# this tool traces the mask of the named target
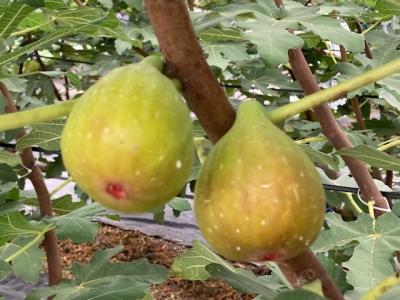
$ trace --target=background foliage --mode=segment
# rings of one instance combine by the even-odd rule
[[[324,1],[285,1],[285,8],[277,8],[273,0],[217,0],[203,0],[195,3],[195,9],[191,13],[192,22],[210,66],[234,105],[245,98],[254,98],[265,104],[266,109],[271,110],[303,97],[302,90],[292,77],[287,52],[291,48],[302,48],[312,70],[323,87],[332,86],[399,57],[400,33],[399,26],[400,4],[396,0]],[[10,91],[20,110],[38,107],[78,97],[99,78],[115,67],[141,60],[145,56],[158,51],[158,45],[141,0],[88,0],[82,8],[67,0],[6,1],[0,0],[0,79]],[[0,170],[0,273],[2,279],[12,273],[29,282],[37,282],[45,254],[39,246],[45,232],[55,227],[59,238],[70,238],[77,243],[94,241],[99,224],[92,222],[93,216],[108,213],[99,204],[87,203],[87,196],[76,187],[76,194],[51,199],[57,216],[41,220],[35,208],[38,202],[35,194],[26,186],[26,177],[29,171],[23,164],[18,153],[27,147],[33,146],[47,179],[67,179],[59,152],[59,138],[64,119],[32,126],[25,137],[16,141],[17,129],[1,133]],[[356,147],[336,152],[323,135],[317,121],[302,113],[279,124],[306,152],[318,166],[324,182],[335,185],[357,187],[339,154],[355,157],[378,169],[384,178],[400,172],[399,146],[400,73],[350,93],[347,97],[331,104],[338,121]],[[395,202],[393,210],[376,220],[368,214],[368,208],[354,195],[336,192],[327,193],[331,212],[327,214],[325,228],[313,248],[322,263],[349,299],[357,299],[397,271],[397,252],[400,248],[400,206]],[[111,264],[108,259],[122,249],[99,250],[88,265],[75,264],[73,271],[75,278],[52,288],[36,290],[28,298],[35,299],[57,293],[57,299],[87,299],[111,290],[114,297],[143,298],[151,284],[161,282],[168,277],[168,270],[142,260],[123,264]],[[176,260],[173,270],[176,276],[193,280],[205,280],[211,276],[222,278],[239,291],[257,293],[259,299],[322,299],[306,290],[292,290],[277,268],[271,263],[272,274],[261,277],[234,267],[214,254],[202,244],[195,242],[193,249]],[[194,119],[197,159],[190,180],[192,184],[212,144]],[[181,195],[169,204],[178,216],[179,212],[190,209],[190,203]],[[393,183],[376,180],[380,190],[390,191],[398,185],[398,177],[394,176]],[[365,127],[354,116],[354,98],[359,102]],[[0,112],[5,113],[6,99],[0,94]],[[368,42],[373,58],[366,57],[364,41]],[[164,211],[160,209],[154,212],[156,218],[161,220]],[[340,44],[347,50],[346,60],[340,54]],[[327,169],[336,174],[337,178],[329,179]],[[73,293],[78,284],[85,287]]]

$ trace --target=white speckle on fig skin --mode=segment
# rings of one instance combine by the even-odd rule
[[[294,187],[293,192],[295,196],[296,201],[299,202],[300,202],[300,198],[298,192],[299,191],[295,188]]]
[[[266,226],[267,223],[266,220],[262,220],[260,223],[262,226]]]
[[[236,228],[235,232],[239,234],[240,233],[240,229],[238,228]]]
[[[163,161],[165,157],[166,156],[162,155],[159,157],[159,161]]]
[[[207,231],[211,233],[213,232],[212,228],[208,228]]]
[[[304,237],[303,236],[299,236],[298,240],[301,241],[303,241]]]
[[[262,184],[260,187],[264,189],[266,189],[270,187],[272,185],[268,184]]]
[[[138,169],[135,173],[136,176],[139,176],[141,173],[140,169],[139,171]]]
[[[261,165],[258,165],[257,168],[258,170],[262,170],[263,169]]]
[[[224,214],[221,212],[220,214],[219,212],[219,216],[222,220],[224,218]]]
[[[278,198],[274,198],[273,201],[273,202],[277,204],[279,202]]]
[[[245,218],[245,222],[246,220],[247,222],[251,220],[250,219],[249,216],[246,216]]]
[[[110,131],[111,130],[107,127],[103,129],[103,132],[106,134],[108,134]]]
[[[213,227],[214,229],[218,229],[218,225],[214,224]]]
[[[222,163],[220,164],[219,164],[218,168],[220,169],[218,170],[223,170],[224,166]]]
[[[182,161],[181,160],[177,160],[176,163],[176,167],[177,169],[181,169],[182,167]]]
[[[241,251],[241,247],[240,246],[236,246],[236,249],[238,252]]]
[[[301,178],[304,178],[304,173],[301,171],[299,175],[300,175]]]
[[[91,140],[92,138],[92,134],[90,131],[87,135],[88,139]]]

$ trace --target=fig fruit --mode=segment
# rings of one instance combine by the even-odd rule
[[[325,194],[318,174],[310,160],[294,142],[268,119],[261,104],[252,100],[240,104],[235,122],[231,129],[221,138],[210,152],[203,166],[196,184],[194,209],[197,222],[205,238],[215,251],[229,259],[240,261],[275,261],[284,260],[302,253],[317,237],[323,224],[325,209]]]
[[[29,60],[24,63],[23,72],[26,73],[31,73],[39,71],[41,68],[39,62],[36,60]]]
[[[111,71],[89,88],[73,108],[63,130],[61,138],[61,148],[63,161],[67,170],[80,187],[96,201],[112,209],[123,212],[142,212],[151,210],[171,200],[183,187],[191,171],[193,156],[192,124],[189,111],[175,84],[155,67],[155,60],[148,59],[136,64],[124,66]]]

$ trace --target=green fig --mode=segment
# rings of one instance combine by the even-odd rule
[[[240,261],[275,261],[284,260],[302,253],[317,237],[323,224],[325,209],[325,194],[318,174],[312,162],[292,140],[268,119],[261,104],[251,99],[240,104],[234,125],[217,143],[210,152],[203,166],[196,184],[194,209],[197,222],[205,238],[215,251],[229,259]]]
[[[61,135],[61,148],[63,161],[67,170],[80,187],[96,201],[112,209],[123,212],[140,212],[149,211],[165,203],[178,194],[183,187],[191,171],[194,149],[192,135],[192,124],[189,111],[174,83],[157,69],[149,59],[137,64],[128,65],[113,70],[90,87],[73,108]]]
[[[28,60],[28,61],[24,63],[23,72],[26,73],[31,73],[39,71],[42,68],[37,60]]]

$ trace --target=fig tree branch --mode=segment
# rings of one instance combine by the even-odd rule
[[[34,54],[43,72],[44,71],[48,71],[48,69],[47,67],[41,58],[37,50],[36,51],[35,49]],[[55,85],[54,81],[53,80],[49,78],[51,84],[55,95],[58,100],[61,101],[63,100],[60,93]]]
[[[367,201],[374,201],[377,207],[385,209],[389,208],[388,202],[379,191],[370,174],[366,165],[362,162],[354,158],[343,156],[343,158],[349,168],[359,187],[364,197]],[[324,133],[337,150],[344,148],[348,148],[353,146],[348,138],[341,129],[333,115],[328,105],[325,103],[313,108],[321,125],[321,127]],[[317,81],[312,73],[301,49],[293,49],[289,51],[289,61],[295,76],[298,81],[307,95],[318,92],[320,89]],[[275,0],[276,6],[283,6],[283,0]],[[378,215],[382,214],[381,210],[377,210],[376,213]],[[400,59],[393,62],[400,63]],[[369,72],[363,74],[368,74]]]
[[[353,109],[359,129],[363,130],[367,130],[364,119],[362,115],[360,104],[358,95],[357,97],[356,95],[355,97],[351,99],[351,105]],[[377,179],[383,181],[383,179],[379,168],[373,167],[371,169],[371,174],[374,179]],[[347,52],[345,52],[347,51],[341,52],[342,61],[347,61]],[[367,48],[369,49],[367,41],[365,39],[365,53],[367,53]],[[357,26],[359,33],[363,33],[359,31],[362,29]],[[369,50],[371,57],[368,58],[372,58],[372,54]],[[341,46],[340,46],[341,49],[345,47]]]
[[[199,44],[191,24],[185,1],[181,0],[166,1],[162,0],[146,0],[145,3],[150,21],[154,29],[160,45],[161,50],[165,58],[168,72],[179,79],[182,85],[182,92],[190,108],[197,116],[200,122],[207,133],[211,141],[215,142],[228,131],[235,119],[235,113],[233,108],[228,101],[223,89],[215,78],[203,55],[203,51]]]
[[[400,71],[400,59],[397,59],[383,66],[369,71],[348,81],[343,82],[338,85],[322,90],[319,89],[313,93],[309,93],[305,92],[307,96],[296,102],[293,102],[278,108],[270,112],[269,115],[272,121],[277,122],[282,121],[298,113],[303,112],[310,108],[315,107],[328,101],[321,100],[324,99],[335,100],[344,96],[348,93],[361,87],[367,85],[367,82],[375,82]],[[298,53],[291,51],[292,56]],[[303,61],[302,68],[304,67],[304,62]],[[316,84],[315,78],[313,77]],[[304,57],[303,54],[300,55]]]
[[[214,143],[226,133],[232,125],[235,117],[234,111],[207,64],[193,30],[189,15],[184,1],[180,0],[167,1],[161,0],[145,0],[146,9],[163,53],[170,71],[181,81],[185,98],[194,113],[196,113],[203,127]],[[312,252],[308,249],[303,255],[297,256],[297,262],[280,264],[287,278],[293,286],[301,286],[301,279],[311,279],[300,277],[306,272],[314,274],[312,279],[320,278],[323,283],[325,294],[335,299],[343,299],[341,293]]]
[[[35,190],[39,203],[39,207],[41,216],[52,216],[53,214],[49,192],[45,183],[44,178],[33,154],[32,149],[28,147],[29,148],[24,149],[21,155],[22,161],[26,168],[30,169],[29,175],[27,176],[31,182]],[[58,240],[54,229],[45,233],[44,246],[46,253],[49,273],[48,277],[50,285],[55,285],[61,282],[62,278],[61,257],[58,245]],[[0,82],[0,90],[6,99],[7,103],[6,110],[7,113],[15,113],[17,110],[11,94],[6,85]],[[23,129],[17,136],[18,139],[25,135],[25,131]]]

